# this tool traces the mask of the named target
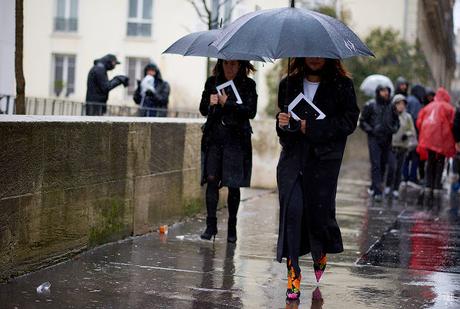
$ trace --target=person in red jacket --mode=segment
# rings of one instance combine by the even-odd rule
[[[439,193],[442,188],[441,180],[444,167],[445,158],[453,157],[456,153],[454,136],[452,130],[454,122],[455,110],[451,103],[451,99],[447,91],[441,87],[437,91],[433,102],[424,107],[420,112],[416,124],[419,131],[419,143],[417,150],[421,157],[427,159],[426,176],[426,193]]]

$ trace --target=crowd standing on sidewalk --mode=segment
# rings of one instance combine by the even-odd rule
[[[405,78],[399,77],[396,81],[395,93],[391,99],[390,87],[377,86],[375,98],[367,102],[364,107],[359,120],[359,125],[362,130],[367,133],[371,168],[371,185],[367,191],[377,203],[385,197],[399,198],[400,185],[406,185],[420,190],[421,196],[428,198],[441,195],[443,188],[443,183],[447,179],[446,174],[453,175],[451,187],[452,191],[460,191],[460,108],[456,113],[448,91],[441,87],[435,92],[432,88],[416,84],[412,86]]]

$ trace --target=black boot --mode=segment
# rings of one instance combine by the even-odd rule
[[[230,243],[236,243],[237,239],[237,234],[236,227],[237,221],[236,217],[229,217],[228,222],[228,232],[227,241]]]
[[[213,217],[207,217],[206,222],[206,230],[202,233],[200,237],[205,240],[210,240],[213,236],[215,241],[215,236],[217,233],[218,232],[217,227],[217,218]]]

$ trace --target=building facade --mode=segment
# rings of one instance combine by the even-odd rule
[[[163,77],[171,84],[170,108],[197,110],[206,77],[206,58],[161,54],[167,47],[180,37],[192,32],[207,29],[207,25],[201,21],[193,6],[186,0],[53,0],[25,0],[24,25],[24,67],[27,84],[26,95],[36,97],[57,97],[80,101],[84,100],[86,92],[86,78],[94,60],[108,53],[114,53],[122,63],[109,73],[109,77],[124,73],[130,77],[130,85],[126,89],[119,87],[111,91],[109,99],[110,104],[133,104],[132,96],[137,80],[143,76],[143,67],[152,60],[160,67]],[[233,19],[256,9],[278,7],[281,1],[273,0],[245,0],[240,2],[230,1],[221,8],[221,15]],[[264,110],[266,88],[264,76],[271,64],[256,64],[259,69],[254,78],[258,81],[258,90],[260,94],[260,111]]]
[[[24,66],[26,82],[26,95],[37,97],[57,97],[83,101],[86,93],[86,78],[94,60],[108,53],[114,53],[121,62],[109,75],[126,74],[131,80],[129,88],[118,87],[110,93],[109,103],[114,104],[134,104],[131,97],[137,79],[142,78],[144,64],[153,61],[158,64],[164,77],[171,85],[170,108],[196,110],[199,102],[206,76],[206,58],[188,57],[161,54],[169,45],[182,36],[192,32],[207,29],[207,25],[201,21],[193,6],[186,0],[40,0],[24,0]],[[390,27],[399,31],[404,39],[411,43],[418,40],[427,57],[434,81],[432,86],[444,85],[449,88],[453,76],[455,59],[453,49],[452,0],[431,1],[424,0],[296,0],[297,6],[313,7],[324,4],[349,12],[351,28],[363,39],[374,27]],[[231,20],[251,11],[290,5],[288,0],[233,0],[221,9],[221,16],[230,16]],[[259,96],[259,116],[263,116],[268,97],[265,75],[274,65],[270,63],[255,63],[258,71],[255,75]],[[210,7],[218,0],[207,0]]]

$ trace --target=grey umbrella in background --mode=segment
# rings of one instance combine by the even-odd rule
[[[215,58],[229,60],[255,60],[265,62],[271,60],[252,53],[229,53],[223,54],[218,52],[216,47],[209,45],[215,40],[222,30],[212,30],[196,32],[186,35],[175,42],[162,53],[177,54],[185,56],[195,56]]]
[[[255,54],[259,56],[274,59],[293,57],[317,57],[337,59],[342,59],[357,56],[375,56],[355,33],[339,20],[317,12],[295,7],[292,2],[292,7],[263,10],[253,12],[245,15],[236,20],[223,29],[217,38],[212,44],[223,55],[236,53],[243,54]]]
[[[376,74],[366,77],[360,86],[360,90],[364,92],[367,96],[371,96],[371,97],[375,96],[375,92],[378,86],[389,87],[391,90],[392,95],[394,92],[394,86],[391,80],[391,79],[384,75]]]

